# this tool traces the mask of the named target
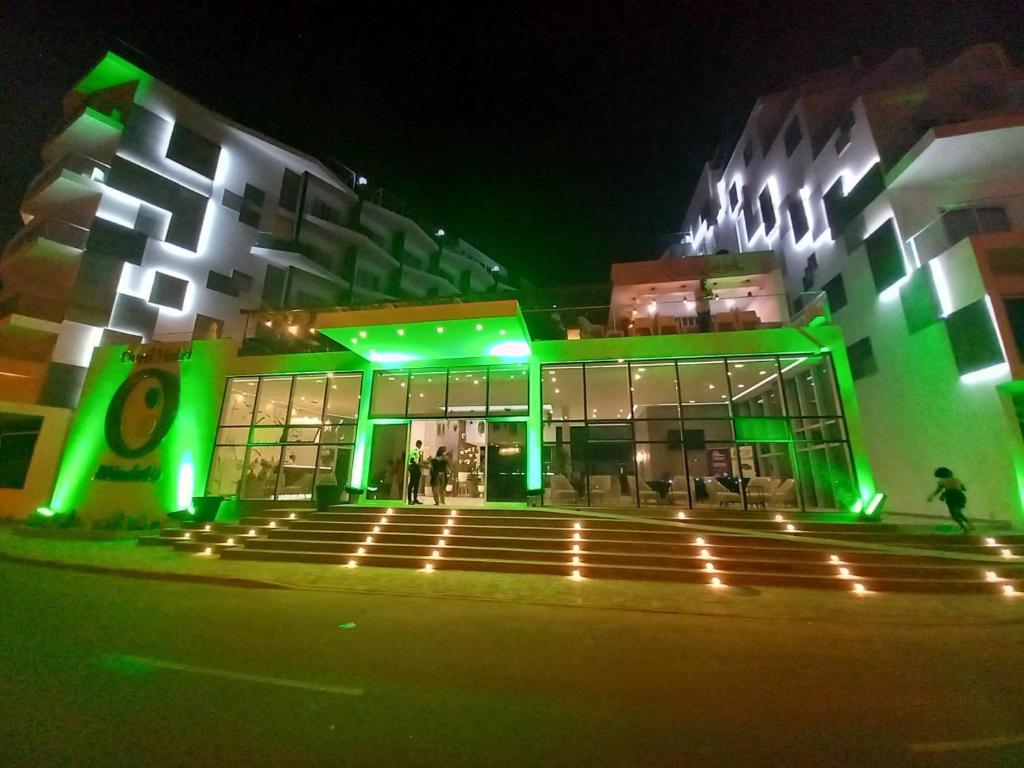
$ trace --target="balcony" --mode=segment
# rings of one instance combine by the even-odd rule
[[[23,213],[33,216],[38,215],[40,211],[63,205],[87,197],[101,194],[101,190],[95,182],[104,183],[110,170],[110,165],[82,153],[72,152],[57,159],[36,176],[30,183],[24,195],[21,209]]]
[[[118,143],[124,127],[122,123],[117,117],[106,114],[90,106],[84,106],[79,110],[73,111],[62,120],[55,128],[43,149],[42,154],[45,161],[52,161],[71,152],[81,152],[93,155],[103,155],[112,154]]]
[[[1005,232],[1011,230],[1011,223],[1007,214],[1007,203],[1019,205],[1024,204],[1024,196],[1011,199],[1005,198],[991,203],[945,211],[906,241],[910,253],[914,254],[916,263],[922,265],[939,256],[967,237],[985,233]]]
[[[5,261],[18,255],[38,249],[44,253],[54,252],[55,254],[74,255],[80,253],[85,247],[89,234],[89,229],[56,219],[36,218],[17,233],[8,243],[0,257],[0,261]]]
[[[784,294],[759,294],[751,296],[724,295],[701,302],[695,299],[680,299],[653,301],[638,307],[619,304],[565,305],[560,304],[545,308],[524,309],[523,314],[532,338],[547,340],[624,337],[743,331],[782,327],[787,324]]]

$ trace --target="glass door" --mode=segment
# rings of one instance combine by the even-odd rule
[[[519,502],[526,502],[526,429],[527,425],[525,421],[493,421],[486,424],[488,433],[486,451],[486,496],[488,501]]]
[[[404,500],[407,477],[407,449],[409,430],[409,423],[375,424],[373,428],[370,458],[370,472],[368,482],[367,497],[372,499],[394,501]]]

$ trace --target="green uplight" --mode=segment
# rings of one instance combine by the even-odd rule
[[[54,516],[55,512],[51,509],[44,506],[42,506],[36,509],[36,513],[43,517],[50,518]]]
[[[874,496],[865,511],[865,516],[873,516],[880,508],[886,497],[885,493],[879,492],[874,495]]]
[[[177,505],[178,509],[188,509],[190,513],[194,513],[191,501],[194,495],[194,467],[191,452],[186,450],[183,455],[178,469],[177,488]]]
[[[863,500],[858,498],[852,506],[851,510],[854,514],[858,514],[862,512],[864,508],[864,504]]]

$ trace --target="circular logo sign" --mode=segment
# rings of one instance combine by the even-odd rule
[[[118,388],[108,408],[105,423],[105,436],[110,448],[118,455],[124,458],[137,458],[150,452],[158,446],[169,430],[175,419],[179,405],[180,387],[178,378],[169,372],[156,369],[146,369],[134,373]]]

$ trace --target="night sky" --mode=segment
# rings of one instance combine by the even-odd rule
[[[167,3],[35,2],[3,1],[0,19],[0,234],[5,242],[18,225],[17,205],[24,188],[39,168],[38,149],[59,115],[60,98],[116,39],[138,51],[135,62],[210,108],[323,159],[335,158],[406,201],[417,219],[456,233],[535,282],[581,283],[605,281],[611,261],[655,257],[668,234],[678,229],[693,183],[720,141],[735,140],[756,98],[803,74],[845,63],[856,55],[873,62],[899,46],[919,46],[931,60],[953,56],[970,42],[1003,42],[1019,65],[1023,35],[1019,2],[953,3],[899,1],[816,3],[603,2],[401,3],[278,3],[276,13],[259,12],[257,3]]]

